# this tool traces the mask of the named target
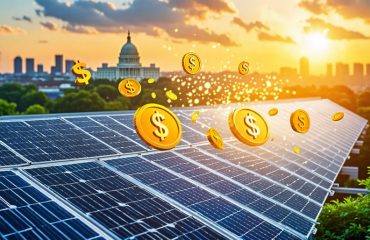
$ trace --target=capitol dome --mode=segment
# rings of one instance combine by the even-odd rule
[[[118,65],[140,65],[140,59],[138,51],[136,47],[131,41],[130,31],[128,31],[127,40],[127,42],[122,46],[119,57],[119,61]]]

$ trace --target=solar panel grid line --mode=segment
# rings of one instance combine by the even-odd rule
[[[76,217],[84,223],[102,236],[107,239],[118,239],[114,234],[103,226],[98,222],[91,218],[86,215],[63,198],[57,194],[56,194],[43,184],[39,181],[26,172],[25,169],[31,169],[37,167],[30,167],[18,170],[19,174],[17,174],[43,194],[48,197],[55,202],[60,206]]]
[[[0,140],[0,148],[1,146],[5,149],[12,153],[17,157],[23,161],[24,161],[24,163],[16,164],[8,164],[1,166],[0,167],[1,168],[2,168],[6,166],[7,168],[11,168],[19,166],[26,166],[32,163],[30,161],[22,155],[7,145],[7,144]]]
[[[317,174],[316,174],[309,169],[288,159],[282,156],[277,155],[273,152],[268,150],[267,148],[261,147],[260,148],[262,149],[277,157],[278,157],[291,163],[294,163],[298,165],[303,169],[304,169],[321,178],[321,176]],[[295,173],[295,172],[290,171],[288,171],[288,169],[284,170],[295,176],[320,188],[326,191],[328,190],[326,189],[320,185],[314,182],[309,179],[305,178],[305,177]],[[251,153],[251,152],[239,147],[236,145],[229,143],[230,144],[226,144],[229,146],[240,151],[242,151],[255,156],[259,158],[261,158],[261,157],[255,154]],[[268,160],[270,159],[265,159],[263,160],[269,161],[270,164],[275,166],[281,169],[286,169],[284,168],[283,168],[277,164],[271,161]]]
[[[187,215],[188,215],[196,219],[210,227],[217,232],[218,232],[226,237],[230,239],[240,239],[236,235],[228,230],[221,227],[210,220],[204,217],[198,213],[190,209],[185,207],[181,204],[175,201],[171,198],[160,192],[151,187],[144,184],[133,177],[129,175],[124,173],[113,166],[109,165],[106,161],[100,161],[99,164],[110,170],[114,172],[125,179],[142,188],[152,194],[169,203]]]
[[[120,152],[116,149],[111,146],[100,139],[87,132],[78,126],[76,125],[64,118],[61,118],[62,120],[68,124],[73,126],[83,132],[87,135],[91,136],[90,137],[95,139],[109,148],[114,151],[118,154],[121,154],[121,152]]]
[[[136,132],[127,126],[125,124],[121,123],[110,116],[107,116],[108,118],[112,120],[118,124],[119,124],[125,128],[131,131],[135,134],[136,134]],[[150,149],[149,147],[138,142],[137,142],[134,140],[130,138],[126,137],[127,138],[138,145],[148,150]],[[108,127],[104,125],[94,119],[90,116],[89,118],[95,121],[96,122],[97,122],[101,125],[105,127]],[[124,135],[113,129],[110,129],[113,131],[122,136],[124,136]]]
[[[229,177],[222,174],[208,167],[201,164],[182,154],[175,151],[172,153],[182,158],[187,160],[187,161],[200,167],[201,168],[205,169],[210,172],[225,179],[242,188],[252,192],[262,198],[272,202],[275,204],[280,206],[284,208],[288,208],[287,206],[281,203],[258,192],[249,187],[242,184]],[[312,222],[312,224],[317,224],[317,222],[307,216],[303,215],[301,212],[294,210],[296,209],[289,208],[289,211],[293,212],[297,214],[308,221]]]
[[[147,161],[150,161],[150,163],[172,174],[193,184],[199,187],[216,196],[218,196],[227,201],[240,208],[245,210],[250,213],[251,213],[261,219],[273,225],[274,226],[276,226],[282,230],[285,230],[303,239],[304,239],[308,236],[306,236],[291,228],[273,220],[250,208],[219,192],[215,190],[210,188],[204,184],[182,175],[177,172],[153,161],[151,161],[147,158],[146,157],[150,156],[150,154],[146,154],[141,156],[143,158]]]
[[[225,159],[211,153],[201,148],[195,147],[198,150],[203,153],[207,155],[211,155],[212,157],[225,163],[229,164],[247,172],[253,173],[254,174],[266,180],[286,189],[304,198],[310,202],[312,202],[319,206],[321,206],[324,204],[316,201],[317,200],[311,199],[305,195],[295,190],[288,187],[287,186],[261,174],[250,169],[237,165],[226,160]]]

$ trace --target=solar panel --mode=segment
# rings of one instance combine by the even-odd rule
[[[77,218],[53,201],[33,187],[27,182],[13,172],[9,171],[0,172],[0,237],[7,239],[97,239],[103,239],[100,235]]]
[[[18,187],[14,194],[23,199],[21,192],[29,188],[36,192],[41,188],[54,200],[47,199],[71,217],[62,219],[57,223],[51,222],[52,226],[66,236],[64,229],[73,229],[67,234],[83,233],[76,225],[70,224],[70,220],[89,225],[82,228],[88,229],[96,235],[78,237],[87,238],[173,239],[311,239],[317,219],[334,182],[358,137],[367,124],[366,120],[328,100],[311,99],[306,100],[284,101],[248,104],[244,105],[257,111],[268,121],[271,137],[267,143],[258,147],[250,147],[236,140],[228,127],[227,120],[229,112],[242,104],[196,108],[184,108],[174,109],[182,124],[183,134],[181,143],[171,151],[159,152],[146,145],[138,136],[134,128],[132,112],[68,114],[54,116],[6,118],[0,119],[0,174],[27,180],[27,187]],[[290,113],[300,108],[307,111],[311,118],[311,130],[305,134],[298,134],[292,131],[289,122]],[[38,238],[56,238],[43,230],[18,231],[14,226],[8,230],[0,224],[0,237],[11,238],[15,233],[17,237],[30,238],[28,234],[36,234]],[[211,127],[217,128],[225,141],[225,150],[216,150],[208,143],[205,133]],[[341,110],[346,114],[342,121],[333,122],[330,115]],[[270,117],[267,113],[273,106],[279,109],[278,115]],[[201,111],[196,123],[192,122],[190,116],[196,110]],[[12,215],[1,215],[0,220],[9,223],[14,219]],[[23,221],[31,224],[33,217],[25,214],[21,215]],[[5,204],[7,211],[14,212],[20,207],[14,208]],[[17,175],[4,168],[17,167]],[[299,146],[300,155],[293,152],[293,146]],[[33,208],[33,203],[27,203],[26,207]],[[6,201],[0,198],[0,205]],[[22,201],[16,198],[10,198],[15,201]]]
[[[91,162],[85,163],[50,167],[26,170],[30,175],[49,188],[52,192],[56,193],[83,212],[90,218],[95,219],[106,228],[112,231],[120,238],[150,239],[151,238],[158,239],[172,238],[176,236],[185,238],[193,236],[197,236],[204,239],[223,239],[221,235],[190,216],[181,212],[166,202],[153,195],[112,171],[104,167],[97,163]]]

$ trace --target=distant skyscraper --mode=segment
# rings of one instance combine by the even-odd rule
[[[329,77],[333,77],[333,65],[331,64],[327,64],[326,71],[326,76]]]
[[[370,77],[370,63],[366,64],[366,76],[369,77]]]
[[[56,71],[55,70],[55,66],[51,66],[50,70],[50,74],[53,75],[54,75]]]
[[[20,74],[18,75],[22,74],[22,58],[19,56],[18,56],[14,58],[14,74]]]
[[[63,72],[63,55],[55,55],[55,73],[59,73],[62,74]]]
[[[37,73],[40,74],[44,72],[43,67],[43,65],[42,64],[38,64],[37,67]]]
[[[74,64],[74,61],[72,60],[65,60],[65,73],[68,74],[72,74],[71,71]]]
[[[335,73],[336,71],[336,77],[348,77],[349,75],[349,65],[347,64],[340,63],[336,63],[336,68]]]
[[[304,57],[303,56],[300,60],[300,75],[305,77],[308,76],[309,76],[309,62],[308,58]]]
[[[34,74],[35,70],[35,63],[34,58],[26,58],[26,74],[30,75]]]
[[[363,77],[364,75],[364,67],[362,63],[354,63],[353,68],[353,76],[358,77]]]

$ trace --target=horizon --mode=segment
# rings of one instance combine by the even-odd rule
[[[110,66],[117,65],[119,52],[126,39],[127,30],[131,31],[133,44],[138,48],[141,63],[146,66],[153,62],[164,72],[181,71],[181,57],[188,51],[196,51],[203,61],[203,72],[236,71],[239,62],[245,60],[250,63],[252,72],[266,73],[271,72],[279,72],[280,67],[291,67],[299,69],[299,59],[305,55],[310,61],[310,73],[315,76],[325,75],[327,63],[334,65],[339,62],[350,64],[351,71],[354,63],[370,64],[370,48],[366,47],[370,40],[366,34],[370,29],[369,18],[361,12],[366,10],[366,3],[359,2],[348,6],[338,2],[298,0],[277,3],[266,0],[256,3],[218,0],[209,5],[191,1],[185,4],[177,1],[138,0],[132,1],[55,1],[36,0],[26,2],[18,0],[10,2],[1,2],[0,47],[1,56],[0,63],[0,72],[13,73],[13,61],[16,56],[35,59],[35,66],[42,63],[46,72],[54,63],[54,54],[64,54],[64,59],[79,60],[85,63],[94,70],[106,62]],[[151,14],[144,14],[148,6],[152,7]],[[82,13],[90,13],[89,18],[80,17]]]

